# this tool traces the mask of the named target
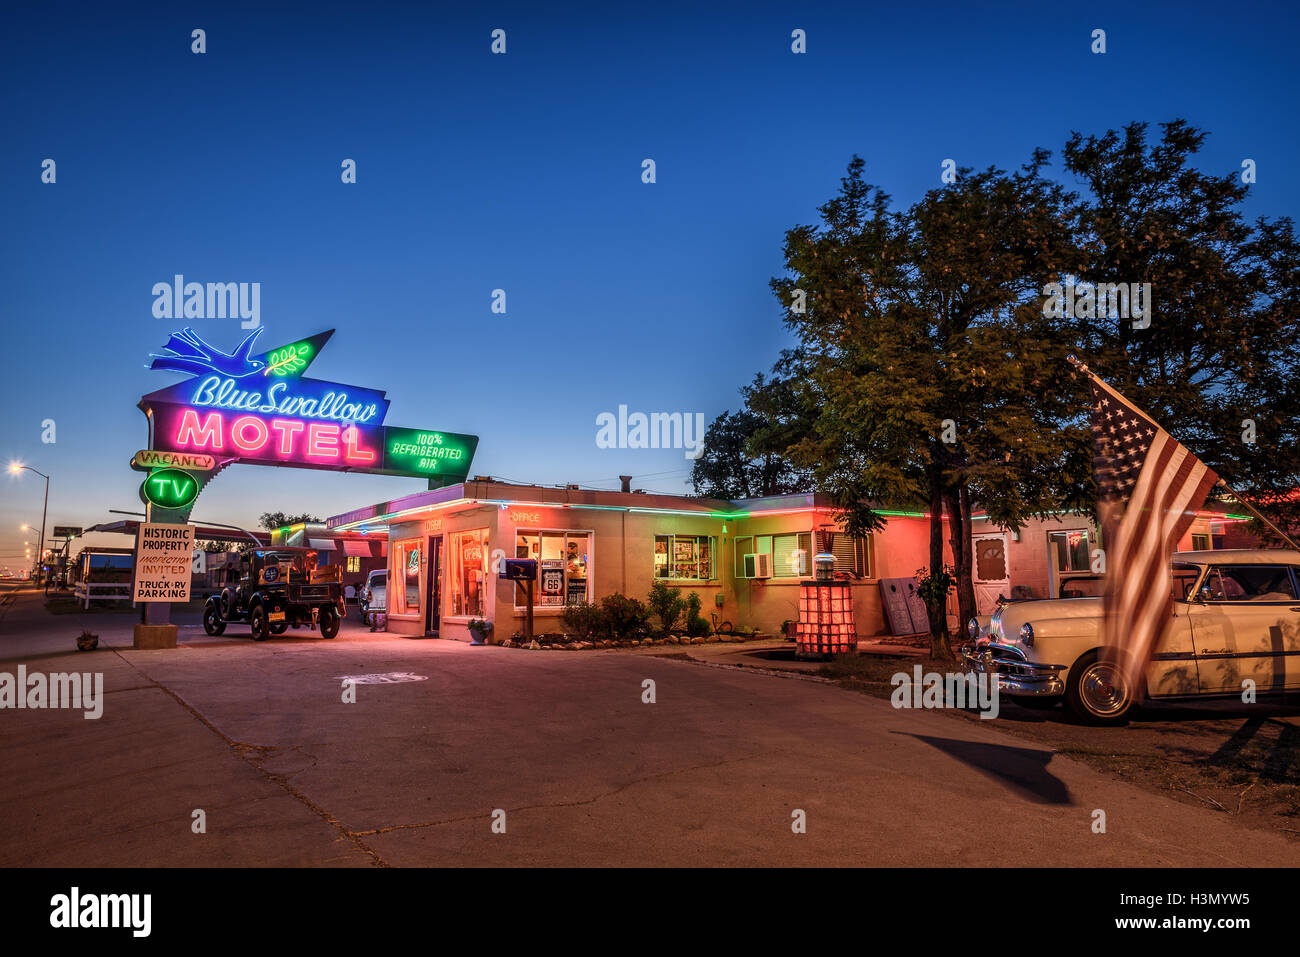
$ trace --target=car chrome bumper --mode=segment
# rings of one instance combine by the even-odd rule
[[[966,644],[960,649],[963,670],[967,673],[992,675],[996,678],[999,694],[1024,697],[1052,697],[1064,694],[1064,683],[1059,674],[1067,666],[1061,665],[1047,665],[1028,662],[1018,647],[989,642],[977,645]]]

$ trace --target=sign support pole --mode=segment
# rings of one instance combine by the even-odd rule
[[[533,638],[534,619],[533,616],[534,612],[533,608],[534,598],[534,581],[530,579],[527,583],[527,605],[526,614],[525,637],[526,641],[531,642]]]

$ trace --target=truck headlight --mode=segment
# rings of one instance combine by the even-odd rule
[[[968,621],[967,628],[968,636],[973,641],[978,639],[980,628],[977,618],[972,618]]]
[[[1021,626],[1020,633],[1020,639],[1023,644],[1029,647],[1033,647],[1034,643],[1034,631],[1031,624],[1027,622]]]

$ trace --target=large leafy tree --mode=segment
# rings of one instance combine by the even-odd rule
[[[265,513],[260,516],[259,523],[262,528],[269,531],[274,531],[281,528],[301,523],[318,523],[322,521],[319,517],[306,513],[294,515],[278,511]]]
[[[931,191],[906,211],[892,211],[888,195],[864,181],[864,162],[855,156],[837,196],[820,208],[822,224],[797,226],[785,236],[786,275],[771,282],[801,343],[774,371],[787,387],[786,416],[780,420],[791,455],[845,511],[847,531],[858,534],[883,526],[882,506],[923,508],[930,515],[930,573],[943,569],[945,537],[952,544],[962,619],[974,613],[969,534],[971,500],[977,501],[996,520],[1012,525],[1060,506],[1063,498],[1082,499],[1088,467],[1079,436],[1060,429],[1066,395],[1054,387],[1069,346],[1056,321],[1044,316],[1041,291],[1046,282],[1079,265],[1079,253],[1070,243],[1076,208],[1070,195],[1042,175],[1048,154],[1039,150],[1019,172],[961,170],[953,185]],[[932,656],[951,658],[942,593],[929,592]],[[1047,470],[1058,470],[1066,482],[1043,483]]]
[[[1073,133],[1064,150],[1065,167],[1085,184],[1079,243],[1088,253],[1081,282],[1150,283],[1154,306],[1148,326],[1140,328],[1114,310],[1076,318],[1075,338],[1092,368],[1155,418],[1236,489],[1268,507],[1290,524],[1300,520],[1300,503],[1293,494],[1300,479],[1300,434],[1292,414],[1300,397],[1300,254],[1290,218],[1247,220],[1242,209],[1250,190],[1237,169],[1222,175],[1205,174],[1191,165],[1207,134],[1178,119],[1161,125],[1161,134],[1152,140],[1145,122],[1093,136]]]
[[[692,468],[692,483],[697,494],[729,500],[782,494],[800,491],[805,487],[807,476],[773,446],[755,447],[750,445],[752,438],[765,426],[762,416],[747,407],[734,412],[724,412],[713,421],[706,432],[703,452]]]

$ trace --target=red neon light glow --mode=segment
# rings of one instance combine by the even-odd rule
[[[342,436],[345,448],[344,459],[351,463],[366,464],[373,462],[377,454],[372,450],[363,449],[360,445],[360,435],[357,427],[353,426],[343,430]]]

